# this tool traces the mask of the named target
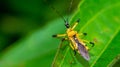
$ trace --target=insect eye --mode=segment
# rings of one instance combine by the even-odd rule
[[[69,28],[69,24],[65,24],[66,28]]]

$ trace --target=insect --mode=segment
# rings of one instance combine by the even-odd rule
[[[84,33],[78,34],[78,32],[74,30],[75,28],[78,24],[80,20],[81,19],[78,19],[73,26],[69,26],[71,25],[67,22],[69,21],[65,21],[66,33],[64,34],[57,34],[52,36],[55,37],[64,37],[64,39],[70,41],[70,46],[75,53],[76,55],[76,52],[80,54],[84,59],[89,60],[90,60],[90,57],[88,53],[88,49],[90,49],[86,46],[86,42],[87,43],[93,44],[92,45],[93,48],[94,44],[93,42],[90,42],[86,40],[80,39],[79,37],[83,35],[87,35],[87,33]]]
[[[92,45],[93,48],[94,44],[95,43],[91,42],[88,41],[83,39],[78,38],[82,36],[82,35],[86,36],[88,34],[86,33],[78,33],[75,29],[75,28],[78,24],[80,21],[80,19],[79,19],[75,22],[73,26],[70,25],[68,19],[69,18],[65,19],[57,10],[56,11],[55,8],[50,5],[50,6],[54,11],[55,10],[55,12],[63,19],[65,23],[66,31],[64,34],[56,34],[51,37],[59,37],[63,38],[62,41],[62,43],[65,39],[66,40],[70,42],[69,46],[71,47],[74,52],[74,54],[78,53],[80,55],[86,60],[88,60],[86,61],[90,60],[90,57],[88,52],[89,48],[86,46],[86,42],[87,43],[93,44]],[[71,0],[70,6],[71,4],[72,6],[72,1],[74,0]],[[70,12],[70,7],[69,10]]]

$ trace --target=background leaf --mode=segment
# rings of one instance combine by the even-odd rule
[[[57,40],[55,39],[53,39],[52,36],[49,35],[52,35],[54,31],[56,31],[61,32],[62,28],[63,30],[64,28],[65,27],[58,29],[54,29],[54,27],[58,27],[61,26],[61,27],[64,25],[61,23],[57,23],[61,20],[57,20],[53,22],[53,25],[52,23],[46,27],[41,30],[36,31],[35,33],[31,34],[23,40],[21,40],[18,42],[14,44],[14,48],[13,45],[11,50],[11,48],[7,50],[10,50],[6,52],[5,52],[2,57],[1,60],[0,66],[3,67],[9,67],[9,66],[13,67],[30,66],[50,66],[52,62],[54,55],[52,55],[56,52],[54,51],[57,46],[58,42],[59,41],[55,41],[55,43],[54,40]],[[54,43],[53,45],[52,42],[53,41]],[[48,32],[50,33],[47,33]]]

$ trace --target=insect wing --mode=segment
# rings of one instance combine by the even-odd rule
[[[84,47],[81,43],[77,43],[78,45],[78,50],[83,57],[87,60],[91,59],[90,58],[88,52],[85,47],[85,45]]]
[[[75,35],[74,34],[73,38],[78,48],[79,53],[87,60],[91,59],[90,58],[87,50],[83,44],[79,41],[77,36]]]

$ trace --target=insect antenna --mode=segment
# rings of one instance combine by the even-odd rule
[[[70,14],[71,8],[72,8],[73,0],[71,0],[69,5],[71,6],[68,7],[68,11],[66,13]],[[69,16],[68,15],[67,20],[69,20]]]
[[[70,27],[69,22],[69,18],[68,16],[65,20],[65,17],[57,10],[52,6],[54,5],[52,5],[46,0],[45,0],[46,2],[49,6],[50,7],[56,12],[56,14],[64,20],[66,28],[69,28]],[[70,13],[72,6],[73,0],[71,0],[69,5],[70,5],[68,8],[68,10],[66,10],[66,14],[70,14]]]
[[[64,21],[64,22],[68,21],[63,17],[65,16],[63,16],[58,12],[60,11],[58,11],[51,5],[49,6],[61,17]]]
[[[68,11],[67,9],[66,14],[70,14],[70,13],[72,6],[73,0],[71,0],[69,5],[71,6],[68,7]],[[69,16],[68,16],[65,23],[66,28],[69,28],[70,27],[69,22]]]
[[[51,8],[56,12],[56,14],[64,20],[64,22],[68,22],[67,21],[63,15],[61,15],[61,13],[54,8],[52,4],[51,4],[47,2],[49,1],[45,0],[46,2],[49,6]]]

